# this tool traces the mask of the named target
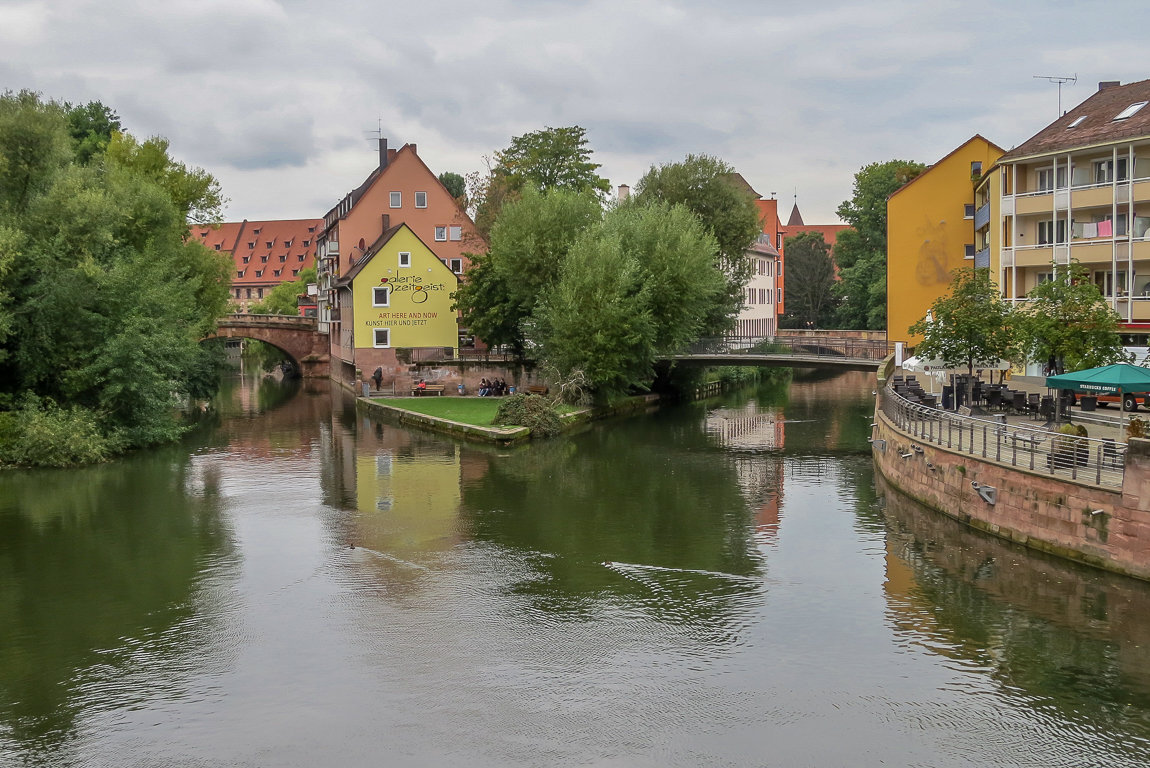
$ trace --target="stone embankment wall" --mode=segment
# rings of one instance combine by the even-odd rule
[[[1028,471],[935,446],[904,433],[876,406],[872,451],[877,469],[896,489],[931,508],[987,532],[1050,553],[1150,581],[1150,440],[1130,440],[1121,492]]]

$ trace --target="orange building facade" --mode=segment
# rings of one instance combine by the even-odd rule
[[[393,375],[406,366],[397,361],[396,348],[356,347],[354,303],[342,299],[350,296],[355,287],[340,283],[369,253],[386,232],[403,223],[455,275],[461,275],[470,263],[465,253],[486,251],[486,244],[470,218],[418,155],[416,144],[406,144],[397,150],[388,148],[386,138],[379,141],[379,164],[359,187],[349,193],[325,215],[318,238],[318,316],[321,330],[329,331],[334,375],[347,382],[358,378],[356,371],[369,372],[380,366]]]

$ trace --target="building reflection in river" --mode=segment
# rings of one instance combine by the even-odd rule
[[[876,473],[886,521],[887,575],[885,587],[892,626],[903,639],[959,661],[986,667],[1006,693],[1019,693],[1031,699],[1034,707],[1047,708],[1102,740],[1110,733],[1140,728],[1150,707],[1150,595],[1142,583],[1047,556],[973,530],[945,516],[925,508],[892,488]],[[1145,744],[1137,754],[1147,755]]]

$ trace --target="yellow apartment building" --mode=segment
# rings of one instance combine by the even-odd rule
[[[888,310],[887,333],[889,341],[914,344],[922,340],[908,333],[909,326],[922,319],[935,300],[949,293],[952,272],[957,268],[970,266],[991,267],[992,243],[986,238],[976,239],[976,229],[981,222],[984,237],[991,214],[989,197],[979,206],[975,188],[1003,153],[1003,149],[977,134],[894,193],[887,201],[887,288]]]
[[[985,233],[998,258],[992,260],[1004,297],[1011,302],[1025,301],[1025,295],[1061,265],[1076,261],[1089,268],[1091,278],[1120,317],[1130,345],[1144,346],[1150,327],[1150,106],[1150,79],[1125,85],[1115,82],[1101,82],[1096,93],[1001,158],[998,169],[979,186],[979,196],[993,207]]]

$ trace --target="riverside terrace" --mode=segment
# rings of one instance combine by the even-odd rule
[[[881,393],[881,409],[900,429],[920,441],[952,451],[1026,470],[1107,488],[1122,489],[1126,452],[1124,420],[1116,414],[1084,413],[1074,406],[1056,421],[1053,409],[1043,408],[1044,379],[1033,377],[1014,377],[1011,397],[984,397],[980,400],[985,406],[957,412],[943,410],[930,404],[936,400],[928,394],[921,396],[906,385],[914,375],[902,373],[894,375]],[[1085,424],[1091,437],[1084,438],[1060,434],[1057,429],[1065,423]],[[917,446],[912,445],[907,458],[913,458]]]

